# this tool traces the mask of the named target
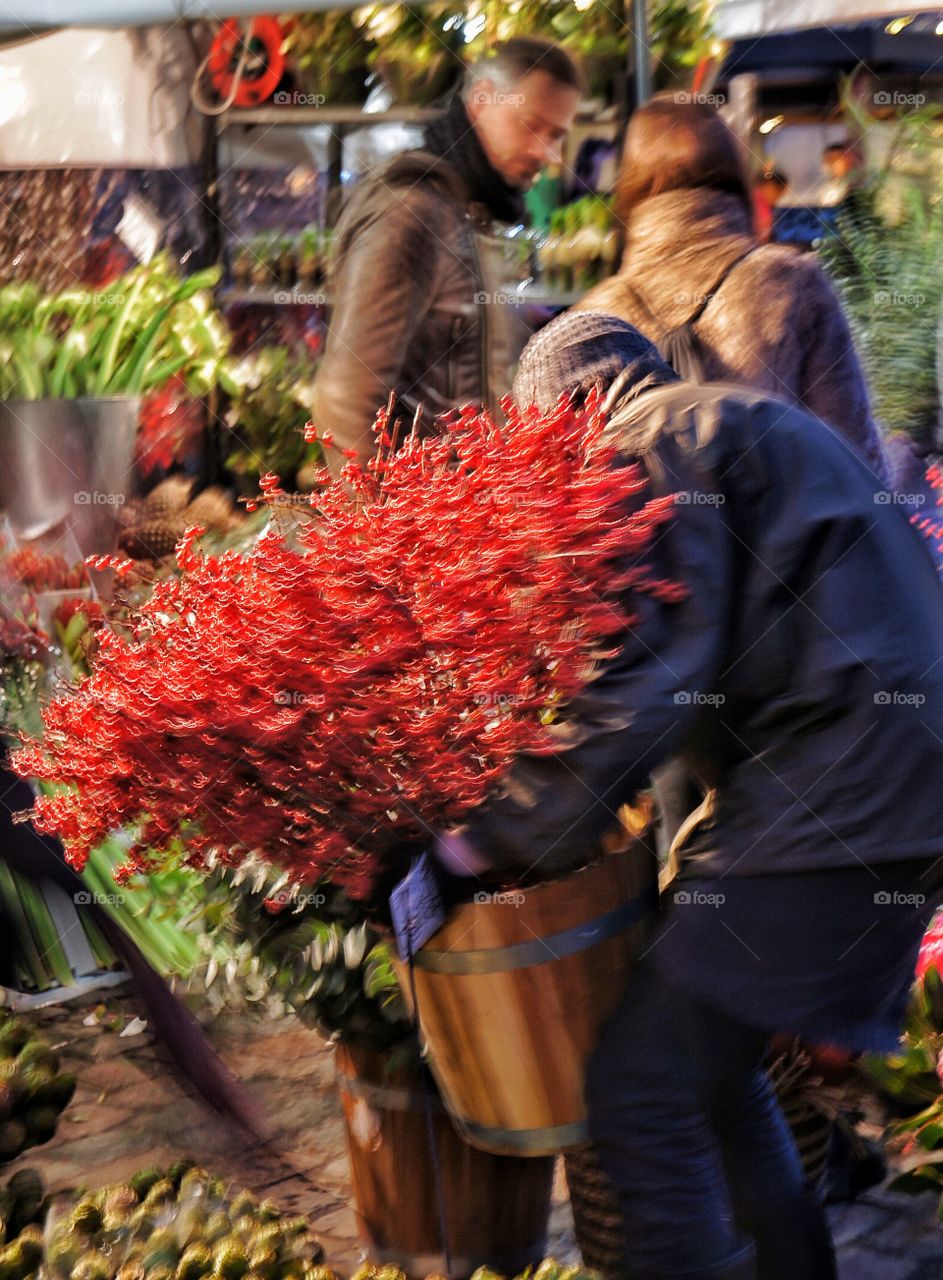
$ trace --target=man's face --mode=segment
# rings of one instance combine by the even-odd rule
[[[579,92],[574,88],[558,83],[546,72],[538,69],[527,74],[506,90],[487,79],[478,80],[472,87],[467,100],[467,111],[491,164],[509,184],[522,190],[530,187],[546,165],[560,162],[564,141],[571,126],[580,100]]]

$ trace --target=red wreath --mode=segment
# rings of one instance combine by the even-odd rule
[[[270,15],[251,18],[246,33],[237,19],[226,19],[213,41],[208,66],[211,82],[222,101],[228,101],[232,94],[232,104],[238,107],[254,107],[271,97],[282,77],[285,61],[282,50],[283,34],[278,20]],[[234,84],[246,48],[248,49],[238,81]]]

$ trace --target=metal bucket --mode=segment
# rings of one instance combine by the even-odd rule
[[[0,507],[4,508],[17,534],[28,542],[49,535],[72,533],[82,555],[113,553],[119,533],[119,510],[133,491],[133,457],[141,401],[130,397],[97,398],[0,402]]]

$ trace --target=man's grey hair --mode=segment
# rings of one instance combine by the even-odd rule
[[[502,44],[491,54],[481,58],[466,69],[461,94],[466,100],[476,84],[485,79],[492,81],[499,89],[508,90],[530,73],[538,70],[546,72],[556,83],[583,91],[583,82],[579,69],[571,56],[562,46],[538,37],[515,37]]]

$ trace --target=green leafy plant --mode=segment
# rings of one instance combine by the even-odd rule
[[[931,928],[924,943],[900,1049],[897,1053],[884,1057],[868,1056],[865,1065],[871,1077],[903,1118],[893,1121],[888,1130],[888,1138],[897,1149],[895,1164],[900,1173],[892,1185],[898,1189],[919,1192],[931,1188],[943,1193],[943,981],[939,969],[943,936],[943,917],[938,917],[939,923]],[[943,1220],[943,1199],[941,1195],[939,1214]]]
[[[940,107],[928,106],[901,113],[893,123],[889,147],[881,166],[868,165],[837,214],[837,234],[823,240],[819,254],[835,285],[849,321],[872,394],[876,415],[885,428],[925,437],[937,420],[940,392],[936,365],[939,323],[943,298],[943,204],[939,196],[943,159],[943,133],[940,129]],[[846,106],[854,122],[863,129],[874,125],[874,120],[846,93]]]
[[[202,395],[226,376],[224,362],[229,343],[228,331],[212,306],[210,291],[220,276],[215,268],[182,278],[164,253],[144,266],[135,267],[101,291],[76,288],[45,295],[32,283],[8,285],[0,289],[0,399],[71,398],[85,396],[142,396],[157,389],[178,374],[194,394]]]
[[[413,1029],[399,988],[389,948],[343,891],[326,883],[310,890],[290,883],[260,862],[256,869],[219,870],[205,882],[203,894],[189,924],[199,930],[200,959],[190,986],[201,991],[214,1011],[247,1003],[259,1005],[275,1018],[293,1012],[327,1036],[368,1050],[388,1050],[412,1041]]]
[[[556,40],[579,57],[590,97],[613,98],[616,85],[627,75],[631,33],[622,6],[598,0],[578,6],[570,0],[519,0],[508,4],[487,0],[468,11],[479,15],[477,34],[469,44],[467,54],[477,58],[497,44],[517,35],[537,35]],[[657,89],[685,83],[701,57],[707,53],[711,38],[710,6],[703,0],[649,0],[648,11],[649,29],[647,43],[652,55],[653,80]]]
[[[465,51],[464,37],[465,9],[449,0],[415,7],[407,4],[370,7],[367,18],[367,29],[375,45],[369,56],[370,65],[385,82],[395,101],[420,105],[427,104],[442,96],[457,80],[462,68]]]
[[[708,54],[713,34],[711,11],[713,7],[704,0],[695,0],[691,3],[681,0],[662,0],[649,4],[649,45],[654,59],[653,80],[656,89],[663,89],[688,82],[699,61]]]
[[[245,479],[249,488],[256,491],[260,475],[275,473],[289,489],[295,485],[298,472],[305,464],[319,460],[321,456],[318,445],[304,443],[304,425],[312,410],[314,377],[317,365],[312,358],[298,355],[286,347],[260,347],[232,370],[234,389],[226,420],[231,433],[227,464],[236,475]]]
[[[304,89],[324,96],[327,103],[340,104],[359,104],[366,97],[366,81],[370,71],[369,60],[374,44],[359,14],[348,9],[287,16],[282,20],[286,35],[283,47]]]

